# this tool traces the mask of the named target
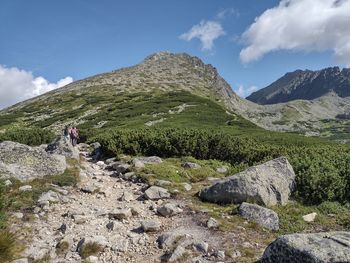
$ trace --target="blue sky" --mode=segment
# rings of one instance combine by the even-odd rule
[[[263,88],[289,71],[300,69],[317,69],[337,65],[344,66],[349,65],[350,49],[348,39],[330,42],[332,26],[349,22],[349,0],[285,0],[281,2],[276,0],[231,0],[130,0],[126,1],[112,0],[64,0],[56,1],[34,0],[1,0],[0,5],[0,89],[4,92],[8,84],[1,85],[1,70],[8,73],[11,68],[13,75],[21,73],[29,73],[33,79],[42,84],[37,90],[36,95],[46,90],[46,85],[57,88],[57,82],[68,76],[76,80],[92,75],[139,63],[143,58],[158,51],[185,52],[199,57],[205,62],[214,65],[231,86],[242,95],[248,95],[251,87]],[[213,40],[209,48],[203,50],[203,44],[196,36],[190,40],[180,36],[190,32],[197,24],[197,29],[209,22],[220,26],[222,34]],[[317,18],[320,13],[331,9],[333,13],[326,19],[309,19],[313,14]],[[310,40],[310,35],[314,35],[315,29],[320,28],[328,32],[319,34]],[[282,22],[278,20],[282,12],[295,15],[285,18]],[[300,14],[300,5],[304,5],[306,11]],[[315,13],[308,13],[310,5],[315,9]],[[251,47],[244,55],[240,54],[246,47]],[[343,2],[341,8],[336,8],[336,2]],[[340,33],[350,33],[345,26]],[[272,21],[268,28],[266,21]],[[9,99],[6,104],[12,103]]]

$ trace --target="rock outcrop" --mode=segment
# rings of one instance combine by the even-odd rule
[[[241,216],[262,226],[268,229],[273,230],[278,230],[279,228],[279,219],[277,213],[273,211],[270,209],[265,208],[255,204],[243,203],[239,207],[238,211]]]
[[[310,263],[333,262],[350,262],[350,232],[330,232],[326,233],[298,234],[285,235],[278,238],[268,246],[263,255],[261,262],[264,263],[286,262],[297,263]]]
[[[47,146],[46,151],[50,153],[51,154],[55,154],[62,155],[69,158],[79,159],[79,152],[77,148],[73,147],[73,145],[67,140],[66,140],[64,136],[59,136],[52,142]]]
[[[66,161],[64,156],[54,154],[50,154],[41,148],[37,147],[33,147],[9,141],[0,143],[0,177],[7,178],[13,177],[23,182],[32,180],[36,178],[40,178],[51,175],[58,175],[63,173],[66,168]]]
[[[295,174],[291,166],[286,158],[281,157],[259,165],[251,167],[244,171],[216,182],[211,186],[201,190],[199,194],[201,200],[218,203],[234,203],[238,204],[245,202],[253,201],[255,203],[266,206],[273,206],[278,204],[285,205],[287,202],[291,193],[295,187]]]

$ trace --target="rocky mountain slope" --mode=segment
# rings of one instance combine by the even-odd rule
[[[316,71],[306,70],[305,71],[299,70],[285,74],[285,75],[267,87],[253,93],[247,97],[248,100],[260,104],[273,104],[291,101],[294,100],[312,100],[323,96],[332,91],[336,93],[340,97],[346,97],[350,96],[350,69],[343,68],[341,71],[339,67],[334,67],[332,68],[328,68]]]
[[[36,126],[52,130],[59,131],[66,125],[77,125],[82,129],[153,127],[195,127],[228,129],[235,132],[239,130],[257,129],[256,125],[268,130],[297,132],[309,135],[318,135],[330,137],[337,139],[348,139],[347,130],[349,126],[349,102],[344,89],[326,93],[322,96],[313,100],[297,100],[289,102],[270,105],[260,105],[241,98],[234,93],[228,83],[221,77],[213,66],[204,64],[199,58],[184,54],[176,54],[161,52],[150,56],[137,65],[90,77],[70,84],[64,87],[27,101],[20,103],[0,112],[0,130],[18,126]],[[297,87],[306,78],[314,84],[331,75],[337,76],[337,82],[346,84],[347,71],[335,68],[312,74],[308,71],[304,74],[299,72],[288,74],[279,81],[289,87]]]

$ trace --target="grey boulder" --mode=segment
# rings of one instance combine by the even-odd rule
[[[7,178],[14,177],[22,182],[26,182],[38,178],[42,178],[46,176],[62,174],[66,168],[66,161],[64,156],[48,153],[43,149],[36,147],[32,147],[14,142],[9,141],[0,142],[0,178]]]
[[[341,231],[337,232],[316,233],[306,234],[295,234],[285,235],[278,238],[267,247],[261,260],[262,263],[288,262],[291,263],[312,263],[335,262],[350,262],[350,232],[344,232]]]
[[[78,148],[74,147],[73,146],[70,142],[70,141],[65,138],[64,136],[61,136],[57,138],[47,146],[46,151],[51,154],[55,154],[62,155],[69,158],[73,158],[79,160],[79,152]]]
[[[170,194],[167,189],[165,189],[161,187],[156,186],[152,186],[146,190],[145,193],[145,198],[151,200],[156,200],[168,198],[170,197]]]
[[[238,210],[240,215],[244,218],[251,221],[255,222],[260,225],[268,229],[277,231],[279,228],[279,219],[277,213],[271,210],[272,209],[265,208],[255,204],[243,203],[242,203],[239,208]]]
[[[138,157],[132,160],[133,164],[138,163],[136,162],[140,162],[144,164],[157,164],[162,163],[162,159],[160,157],[154,156],[151,156],[147,157]]]
[[[287,204],[290,194],[295,188],[295,174],[291,166],[285,157],[281,157],[267,162],[263,164],[251,167],[242,172],[221,180],[215,181],[212,186],[205,188],[200,191],[199,196],[202,200],[217,203],[234,203],[239,204],[243,202],[249,201],[266,206],[273,206],[278,204],[285,205]]]

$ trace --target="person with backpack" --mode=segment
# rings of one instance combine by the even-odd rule
[[[79,135],[78,136],[78,131],[76,127],[73,127],[71,130],[70,135],[71,141],[73,146],[76,146]]]

